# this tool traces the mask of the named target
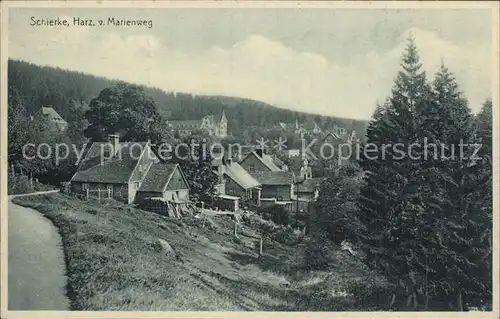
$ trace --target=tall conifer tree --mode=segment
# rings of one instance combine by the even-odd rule
[[[364,235],[363,244],[369,261],[380,267],[407,291],[407,295],[414,299],[416,282],[412,270],[414,262],[415,237],[418,230],[415,226],[423,212],[423,206],[419,191],[419,182],[420,162],[411,158],[407,152],[411,144],[419,142],[419,119],[416,111],[424,105],[429,95],[429,90],[413,37],[410,37],[402,59],[401,70],[396,77],[391,97],[387,101],[384,112],[377,112],[377,117],[370,124],[367,134],[367,144],[361,160],[361,166],[366,172],[365,183],[361,189],[360,206],[367,231]],[[368,148],[377,150],[368,155]]]

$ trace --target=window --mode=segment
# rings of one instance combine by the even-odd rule
[[[87,183],[83,183],[82,186],[82,190],[85,191],[89,189],[89,184]]]
[[[112,184],[108,184],[107,187],[108,196],[111,198],[112,196],[113,198],[113,186]]]
[[[134,182],[133,186],[134,184],[134,188],[138,189],[139,187],[139,182]]]
[[[249,167],[249,170],[253,172],[255,169],[253,164],[252,163]]]

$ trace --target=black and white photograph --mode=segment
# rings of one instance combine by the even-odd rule
[[[498,318],[499,64],[499,4],[493,1],[461,2],[409,2],[174,1],[2,1],[1,6],[1,144],[0,157],[2,318],[47,317],[127,317],[241,318],[258,316],[327,318],[356,312],[356,317],[375,312],[387,318],[415,315],[436,318],[448,312],[483,318]]]

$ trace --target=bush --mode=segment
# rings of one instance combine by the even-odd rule
[[[270,207],[259,208],[258,212],[264,219],[271,220],[275,223],[279,225],[287,225],[291,222],[290,213],[282,206],[278,205],[274,205]]]
[[[386,281],[379,277],[375,277],[367,279],[359,280],[355,282],[348,287],[347,292],[353,296],[355,304],[360,308],[365,309],[368,307],[375,307],[379,308],[384,307],[389,307],[391,297],[394,290],[394,286],[393,286]]]
[[[304,264],[305,268],[312,270],[323,270],[328,268],[329,264],[332,260],[332,256],[329,255],[326,238],[320,237],[318,238],[312,238],[307,241],[306,246],[304,257]]]
[[[30,185],[29,178],[26,176],[18,175],[16,176],[9,176],[8,183],[8,193],[9,195],[14,194],[21,194],[28,193],[32,192],[32,188]]]
[[[282,243],[282,244],[291,245],[297,244],[300,240],[302,236],[302,232],[295,231],[289,226],[287,227],[282,227],[278,229],[274,234],[273,232],[272,238],[276,241]]]
[[[20,194],[24,194],[41,191],[45,191],[57,189],[55,187],[37,182],[34,181],[30,183],[30,177],[23,175],[9,175],[8,180],[8,195]]]

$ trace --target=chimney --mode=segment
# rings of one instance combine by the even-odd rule
[[[218,165],[217,169],[220,180],[221,183],[223,180],[223,175],[225,174],[226,170],[225,166],[226,164],[223,158],[220,164],[221,165]]]
[[[119,148],[119,135],[115,134],[109,134],[108,137],[108,142],[112,145],[113,149],[113,153],[115,154],[118,152]]]
[[[226,156],[228,155],[223,155],[222,160],[222,165],[225,166],[223,165],[231,166],[232,162],[232,158],[228,157]]]
[[[261,148],[256,149],[255,151],[258,156],[262,158],[263,154],[263,149]]]

